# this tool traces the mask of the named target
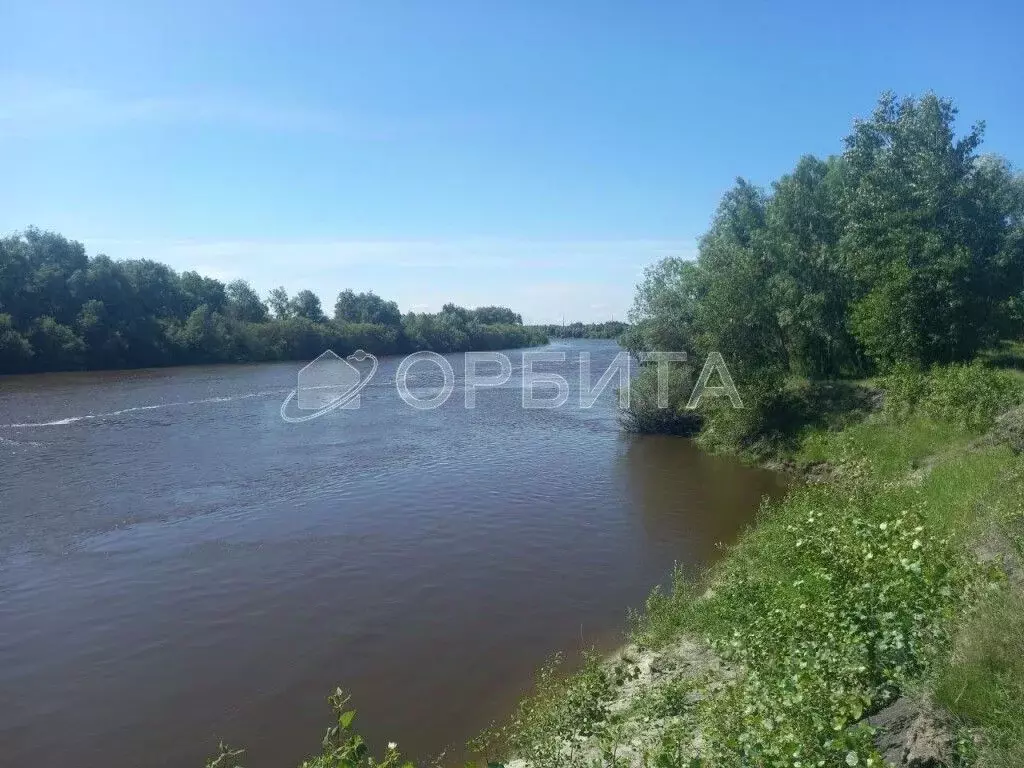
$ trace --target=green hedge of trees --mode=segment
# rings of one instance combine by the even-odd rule
[[[696,262],[669,257],[648,270],[638,290],[625,343],[634,350],[686,350],[701,359],[711,350],[722,352],[736,380],[763,385],[793,374],[814,379],[866,374],[902,363],[918,367],[967,360],[999,338],[1021,336],[1024,301],[1024,180],[1002,157],[978,154],[984,127],[981,123],[959,138],[954,131],[955,106],[933,94],[901,100],[886,92],[869,119],[856,122],[841,155],[822,159],[806,155],[767,192],[740,178],[722,199],[709,231],[702,237]]]
[[[547,336],[556,338],[619,339],[629,326],[625,323],[618,321],[609,321],[597,323],[583,323],[578,321],[567,325],[563,324],[553,324],[533,326]]]
[[[483,307],[472,310],[447,304],[440,313],[400,313],[396,304],[369,293],[341,292],[331,319],[326,316],[318,296],[308,289],[289,296],[282,287],[272,290],[265,303],[246,281],[239,280],[226,284],[191,271],[179,274],[167,266],[150,260],[115,261],[102,255],[90,258],[81,244],[55,233],[31,229],[0,239],[0,373],[302,359],[312,358],[329,348],[344,356],[359,348],[380,355],[424,349],[445,352],[530,346],[547,342],[543,333],[523,326],[519,315],[504,307]]]

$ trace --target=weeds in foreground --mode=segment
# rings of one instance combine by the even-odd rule
[[[955,650],[936,677],[934,687],[936,700],[953,714],[963,728],[976,735],[977,765],[989,768],[1017,768],[1024,764],[1024,587],[1021,568],[1024,563],[1024,458],[1010,459],[985,499],[989,530],[977,537],[983,556],[1000,559],[1008,577],[994,583],[963,623],[958,633]]]
[[[713,577],[713,593],[699,600],[668,595],[648,603],[648,617],[639,629],[641,638],[659,637],[674,625],[702,635],[721,657],[742,670],[721,695],[710,698],[700,717],[705,747],[695,756],[713,765],[789,765],[798,760],[806,765],[880,765],[867,729],[850,729],[864,714],[892,700],[906,681],[923,675],[947,641],[945,629],[966,582],[963,562],[942,535],[927,529],[919,493],[911,489],[862,485],[803,488],[765,512],[765,520],[739,544]]]
[[[648,649],[669,645],[685,633],[703,640],[736,674],[719,680],[713,693],[694,696],[694,679],[672,678],[636,698],[626,716],[636,727],[627,728],[616,698],[612,668],[592,661],[583,674],[554,686],[550,677],[541,678],[538,697],[525,703],[509,725],[511,752],[536,767],[608,765],[628,754],[633,764],[668,766],[794,765],[821,766],[881,765],[869,727],[856,725],[865,715],[893,700],[907,683],[926,674],[949,645],[948,628],[970,580],[971,568],[940,530],[927,527],[926,500],[921,489],[862,481],[840,485],[805,487],[762,510],[762,519],[711,575],[711,591],[699,596],[678,571],[670,591],[654,590],[633,630],[634,643]]]
[[[868,731],[847,729],[869,711],[890,702],[908,681],[923,675],[947,641],[945,629],[966,579],[959,558],[939,532],[926,529],[920,501],[904,489],[859,486],[806,489],[793,494],[778,512],[778,516],[739,550],[749,550],[728,563],[713,598],[695,604],[694,625],[703,629],[719,655],[744,669],[726,696],[714,700],[707,714],[707,739],[722,765],[735,756],[749,763],[772,765],[797,760],[813,764],[852,764],[853,758],[876,765]]]
[[[339,688],[327,698],[337,721],[327,729],[322,741],[320,754],[301,763],[300,768],[412,768],[412,763],[403,761],[395,743],[389,744],[384,756],[379,759],[374,758],[362,737],[351,732],[350,728],[356,714],[355,709],[348,709],[350,698]],[[231,748],[222,742],[218,748],[218,753],[207,761],[206,768],[243,768],[241,761],[245,750]]]

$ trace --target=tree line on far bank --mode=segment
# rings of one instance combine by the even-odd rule
[[[984,127],[981,123],[959,137],[954,130],[957,111],[952,102],[929,93],[918,99],[884,94],[870,118],[855,122],[842,154],[822,159],[808,155],[766,191],[741,178],[723,197],[694,262],[670,257],[649,268],[638,289],[624,342],[631,350],[684,350],[700,361],[711,351],[721,352],[748,404],[741,432],[754,433],[787,416],[786,381],[832,379],[970,360],[1000,339],[1020,339],[1024,330],[1024,177],[1000,156],[979,153]],[[654,419],[656,427],[681,423]]]
[[[569,324],[547,324],[531,326],[550,338],[595,339],[619,339],[629,326],[625,322],[611,320],[603,322],[593,323],[573,322]]]
[[[0,239],[0,373],[157,366],[204,363],[310,359],[329,348],[344,356],[360,348],[379,355],[423,350],[447,352],[509,348],[546,343],[546,337],[540,329],[524,327],[520,315],[504,307],[465,308],[447,303],[439,313],[400,313],[397,304],[371,293],[340,292],[331,318],[327,316],[316,293],[304,289],[291,296],[282,288],[273,289],[265,302],[244,279],[226,283],[188,271],[179,274],[166,265],[148,260],[115,261],[103,255],[88,257],[82,244],[52,233],[32,228]]]

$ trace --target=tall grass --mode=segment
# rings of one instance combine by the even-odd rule
[[[1002,589],[988,596],[964,627],[951,660],[938,677],[935,686],[935,698],[964,725],[979,734],[978,763],[989,768],[1019,768],[1024,765],[1024,598],[1018,590]]]

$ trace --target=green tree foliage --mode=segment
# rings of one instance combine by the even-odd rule
[[[0,314],[0,370],[22,370],[28,367],[34,354],[31,344],[14,326],[11,316],[7,314]]]
[[[696,306],[695,325],[697,350],[719,351],[727,361],[738,383],[779,376],[786,363],[786,346],[777,312],[771,300],[771,283],[776,273],[776,259],[768,237],[767,222],[768,200],[763,192],[744,180],[738,179],[735,186],[723,197],[710,230],[701,239],[699,260],[700,298]]]
[[[555,324],[539,325],[530,327],[538,330],[551,337],[562,338],[618,339],[628,330],[629,326],[625,323],[618,321],[609,321],[598,323],[584,323],[577,321],[570,324]]]
[[[265,322],[268,317],[268,307],[259,297],[247,281],[239,279],[228,284],[225,290],[226,302],[226,314],[237,320],[254,323]]]
[[[668,257],[644,270],[644,280],[638,285],[630,319],[634,324],[624,341],[627,347],[636,353],[652,350],[685,351],[689,354],[695,353],[696,328],[695,318],[700,295],[700,270],[694,262],[675,257]]]
[[[339,293],[335,306],[334,315],[336,321],[354,323],[366,323],[396,327],[401,327],[401,314],[396,302],[383,300],[373,292],[355,294],[352,290],[346,290]]]
[[[488,324],[480,321],[479,310],[471,310],[449,303],[444,305],[440,313],[407,313],[402,320],[404,332],[413,347],[440,352],[451,352],[463,349],[494,350],[505,348],[534,346],[546,342],[547,335],[538,328],[524,326],[520,323],[510,324]],[[485,317],[500,317],[509,315],[489,315],[490,310],[503,308],[489,308],[483,308]]]
[[[857,344],[848,327],[847,307],[852,297],[838,246],[845,220],[841,199],[846,166],[839,157],[823,161],[808,155],[800,160],[793,172],[776,182],[767,212],[767,237],[772,256],[773,273],[770,288],[788,364],[795,372],[817,378],[858,369],[862,366]]]
[[[858,122],[846,142],[845,156],[849,174],[844,195],[848,218],[841,244],[858,295],[853,304],[852,328],[868,354],[885,367],[904,360],[924,364],[965,360],[993,341],[1003,322],[1008,300],[1021,292],[1020,177],[1014,177],[1004,161],[978,158],[984,125],[976,125],[959,140],[954,133],[955,108],[951,102],[930,94],[918,100],[900,100],[890,93],[884,95],[870,120]]]
[[[699,361],[712,351],[721,352],[748,405],[743,413],[713,413],[710,420],[733,441],[747,442],[764,433],[764,425],[786,418],[785,382],[794,376],[827,379],[908,365],[916,368],[968,360],[999,337],[1019,337],[1024,323],[1024,179],[1001,158],[978,155],[983,130],[979,124],[959,138],[954,129],[956,110],[952,103],[929,93],[917,100],[884,93],[870,119],[856,122],[842,155],[822,160],[806,155],[766,192],[741,179],[725,194],[693,262],[671,257],[649,268],[638,288],[625,342],[632,351],[684,351]]]
[[[1024,180],[1001,158],[978,155],[983,129],[977,125],[959,139],[954,130],[956,110],[951,103],[932,94],[902,100],[885,93],[870,119],[855,123],[842,155],[823,160],[806,155],[766,193],[741,178],[724,196],[708,232],[701,239],[696,262],[671,257],[648,269],[637,290],[628,344],[635,350],[684,350],[701,356],[714,349],[722,353],[737,379],[762,381],[792,374],[821,379],[887,369],[900,362],[921,366],[969,359],[999,336],[1019,334],[1024,296]]]
[[[203,277],[194,271],[186,271],[180,277],[180,288],[183,295],[184,309],[190,312],[204,305],[212,312],[223,312],[227,299],[225,285],[215,279]]]
[[[345,356],[359,348],[377,354],[395,354],[420,349],[444,351],[508,348],[541,344],[547,339],[537,329],[525,329],[515,312],[495,306],[470,311],[450,304],[438,315],[410,315],[403,319],[395,303],[369,294],[341,293],[333,319],[326,318],[318,295],[305,289],[290,297],[283,287],[272,290],[265,303],[247,282],[239,280],[226,284],[193,272],[180,273],[151,260],[114,261],[103,255],[89,258],[80,244],[53,233],[31,229],[0,239],[0,373],[313,358],[328,348]]]
[[[292,316],[292,304],[286,290],[281,286],[271,290],[267,299],[267,303],[276,318],[281,319],[285,319]]]
[[[291,316],[305,319],[311,322],[317,323],[326,321],[326,317],[322,309],[320,298],[313,291],[306,289],[302,289],[291,300]]]
[[[474,309],[473,312],[476,321],[485,325],[522,325],[522,319],[521,315],[506,307],[494,306],[486,306]]]

